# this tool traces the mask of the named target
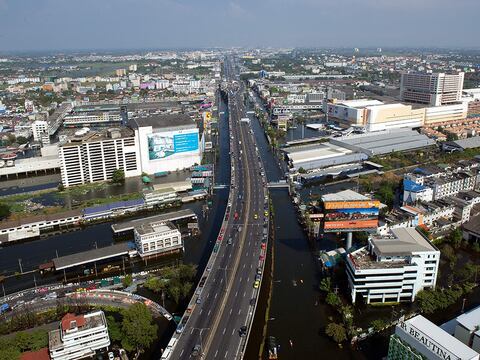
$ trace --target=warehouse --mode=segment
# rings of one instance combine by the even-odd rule
[[[424,135],[410,129],[402,130],[394,130],[371,133],[331,139],[330,142],[335,145],[349,149],[353,151],[361,152],[369,156],[380,155],[398,151],[407,151],[435,145],[435,141]]]

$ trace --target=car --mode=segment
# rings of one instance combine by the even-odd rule
[[[108,355],[109,360],[114,360],[115,358],[114,353],[113,352],[109,352]]]
[[[239,216],[237,212],[235,212],[234,217],[235,220],[238,220]]]
[[[197,297],[196,302],[196,304],[201,304],[201,297],[199,297],[201,296]]]
[[[261,279],[261,275],[260,274],[256,274],[255,276],[255,280],[258,281],[262,280]]]
[[[250,305],[253,306],[254,306],[256,302],[256,298],[252,298],[250,301]]]
[[[268,212],[266,209],[264,212],[265,217],[266,216],[268,216]]]
[[[260,281],[256,280],[254,283],[253,287],[256,289],[258,289],[260,284]]]
[[[262,274],[262,268],[261,267],[257,267],[257,274]]]
[[[182,333],[184,328],[184,324],[180,323],[177,327],[176,329],[176,333],[180,334],[181,333]]]
[[[254,219],[258,219],[258,216],[255,212],[254,217]]]
[[[263,250],[267,249],[266,248],[266,243],[263,243],[262,241],[261,248]]]
[[[193,347],[191,355],[195,357],[199,355],[200,355],[201,350],[201,346],[202,345],[198,344]]]
[[[242,326],[241,328],[240,326],[239,333],[240,337],[245,337],[247,334],[247,326]]]
[[[262,261],[266,258],[265,257],[264,255],[260,255],[259,258],[260,261]]]
[[[227,242],[228,245],[231,245],[232,243],[232,238],[229,238]]]

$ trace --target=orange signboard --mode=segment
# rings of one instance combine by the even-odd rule
[[[324,203],[324,205],[325,209],[329,210],[330,209],[344,209],[349,208],[347,209],[360,208],[375,208],[373,207],[379,208],[380,204],[380,201],[376,200],[361,200],[359,201],[329,201]]]
[[[353,229],[351,230],[359,229],[363,229],[376,228],[378,225],[378,220],[377,219],[373,220],[364,220],[342,221],[329,221],[324,223],[324,230],[334,230]]]

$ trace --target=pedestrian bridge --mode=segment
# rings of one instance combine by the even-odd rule
[[[268,188],[283,188],[288,189],[289,187],[289,183],[285,181],[279,181],[277,182],[269,182],[267,185]]]

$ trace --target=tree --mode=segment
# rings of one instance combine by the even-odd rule
[[[325,292],[328,293],[331,291],[332,286],[331,282],[331,278],[329,277],[327,277],[322,279],[319,286],[320,290]]]
[[[116,169],[112,174],[112,183],[117,184],[123,184],[125,181],[125,175],[124,171],[120,169]]]
[[[132,276],[131,274],[128,274],[123,278],[122,282],[125,288],[126,287],[127,287],[131,285],[133,281]]]
[[[450,131],[447,135],[447,141],[454,141],[458,140],[458,135],[453,133],[450,133]]]
[[[383,330],[387,324],[385,320],[381,319],[374,319],[370,324],[370,325],[374,330],[374,331],[378,332]]]
[[[329,292],[326,297],[326,303],[333,307],[337,307],[337,306],[341,305],[341,301],[339,297],[335,293],[331,292]]]
[[[334,323],[329,323],[326,328],[326,334],[332,338],[336,343],[341,343],[347,339],[346,335],[346,331],[343,325]]]
[[[3,347],[1,348],[0,349],[0,359],[5,360],[18,360],[20,357],[20,352],[17,348],[9,347]]]
[[[149,347],[157,338],[157,334],[158,326],[153,321],[152,316],[146,305],[142,303],[135,303],[122,312],[123,317],[122,324],[123,337],[122,342],[122,346],[129,352],[136,350],[137,354],[143,352],[143,350]]]
[[[455,228],[451,233],[449,237],[449,239],[454,248],[459,248],[461,244],[463,239],[461,230],[459,228]]]
[[[114,342],[121,342],[123,338],[121,324],[115,320],[115,318],[111,315],[110,315],[106,317],[110,339]]]
[[[6,204],[0,203],[0,220],[1,220],[10,216],[11,212],[10,207]]]
[[[306,170],[302,167],[301,166],[298,170],[299,173],[302,174],[306,173]]]
[[[22,136],[19,136],[16,138],[16,142],[21,145],[24,144],[25,144],[29,141],[28,140],[26,137]]]

